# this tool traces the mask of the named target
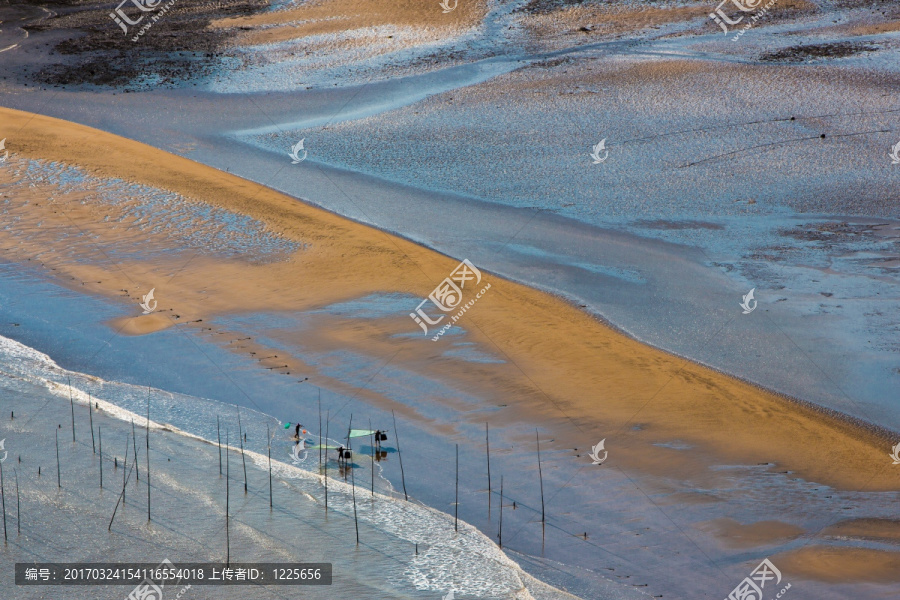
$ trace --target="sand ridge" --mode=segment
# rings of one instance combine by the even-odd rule
[[[388,3],[384,3],[361,0],[319,0],[279,10],[258,13],[250,16],[224,18],[213,21],[210,25],[213,29],[238,29],[240,33],[236,40],[239,45],[252,45],[278,42],[325,34],[338,34],[355,30],[365,30],[370,31],[387,26],[406,27],[412,30],[430,29],[434,32],[444,32],[442,37],[455,35],[462,29],[477,26],[487,13],[487,3],[482,0],[449,0],[450,11],[444,12],[439,1],[423,2],[410,0]],[[397,44],[403,42],[398,35]]]
[[[375,356],[396,355],[392,360],[410,368],[422,368],[509,405],[504,419],[516,414],[543,421],[574,447],[585,445],[583,424],[601,423],[624,443],[617,458],[624,467],[688,479],[716,477],[705,468],[715,463],[770,464],[772,469],[843,489],[890,490],[900,489],[900,471],[891,470],[886,452],[890,445],[880,436],[852,422],[800,405],[748,384],[631,340],[558,298],[488,275],[493,288],[466,317],[466,339],[506,361],[476,365],[444,356],[439,346],[424,338],[397,335],[416,329],[406,315],[338,326],[317,333],[326,344],[346,344]],[[122,260],[114,267],[72,261],[56,248],[10,247],[3,232],[4,257],[21,260],[33,252],[47,266],[82,283],[78,289],[117,298],[140,281],[143,293],[155,284],[182,323],[219,314],[258,310],[302,310],[373,293],[406,293],[422,298],[459,262],[397,237],[349,221],[250,182],[140,144],[71,123],[4,108],[2,136],[11,137],[7,147],[16,155],[74,163],[100,176],[117,177],[180,193],[195,201],[246,214],[263,223],[272,233],[308,245],[283,261],[264,265],[206,256]],[[662,461],[653,443],[681,439],[696,449]],[[116,239],[109,226],[78,215],[78,227],[107,242]],[[23,209],[47,217],[46,204]]]

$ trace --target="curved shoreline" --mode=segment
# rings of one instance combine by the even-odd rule
[[[665,388],[667,396],[641,415],[657,428],[644,443],[673,436],[695,441],[710,459],[753,463],[773,460],[808,479],[851,490],[878,473],[876,458],[885,453],[875,429],[860,430],[859,424],[798,404],[764,390],[687,361],[680,366],[673,364],[673,356],[625,337],[557,297],[497,278],[490,295],[479,302],[470,336],[480,343],[498,347],[540,390],[554,389],[552,405],[576,407],[582,417],[628,424],[636,400],[654,391],[651,400]],[[77,125],[17,111],[2,110],[13,123],[31,123],[18,133],[13,151],[70,163],[74,145],[81,149],[77,163],[104,174],[176,191],[198,200],[254,216],[282,235],[313,244],[316,265],[306,264],[322,277],[318,290],[329,290],[325,297],[302,294],[300,298],[282,299],[266,296],[268,308],[314,306],[375,291],[393,290],[418,295],[453,267],[453,261],[391,235],[368,228],[235,177],[140,144]],[[232,305],[224,291],[215,306],[199,307],[187,288],[180,291],[184,318],[221,310],[234,311],[255,304],[245,295]],[[558,419],[558,409],[547,405],[544,392],[531,392],[518,403],[517,410],[539,419]],[[584,396],[584,390],[604,390],[612,382],[598,377],[593,366],[609,362],[613,379],[627,391],[625,399],[607,390],[602,408]],[[781,420],[751,427],[749,433],[733,424],[759,412],[761,405],[781,416]],[[815,464],[837,444],[853,461],[840,469],[819,467]],[[724,430],[698,432],[690,424],[702,415]],[[353,247],[381,249],[350,261],[340,255]],[[519,376],[501,369],[497,394]],[[462,375],[461,366],[440,358],[448,376]],[[714,399],[691,381],[703,381],[724,396]],[[353,272],[352,262],[367,275],[362,281],[347,281],[346,273]],[[118,286],[115,280],[87,291],[107,295]],[[881,481],[867,489],[896,489],[900,482]],[[283,267],[268,265],[256,274],[265,277]],[[566,438],[576,433],[561,421],[559,434]],[[655,469],[636,457],[632,467]],[[536,343],[543,347],[539,355],[524,349]],[[561,330],[557,337],[535,332]],[[156,163],[150,171],[139,166]],[[411,260],[419,266],[402,268]],[[562,322],[552,315],[566,313]],[[788,419],[801,429],[784,425]],[[590,331],[588,338],[573,332]],[[706,408],[695,406],[703,397]],[[755,439],[764,431],[768,440]],[[827,439],[831,448],[819,446]],[[691,468],[692,460],[681,466]]]
[[[294,95],[280,93],[230,98],[201,92],[196,103],[202,108],[185,110],[177,124],[168,124],[164,117],[195,96],[190,90],[144,96],[137,94],[113,98],[92,92],[71,94],[75,104],[99,101],[96,112],[109,113],[102,120],[78,110],[70,111],[57,106],[47,112],[108,130],[159,148],[177,148],[171,137],[179,138],[181,134],[195,150],[177,151],[184,155],[194,152],[195,160],[220,169],[229,169],[252,181],[265,181],[267,187],[336,214],[433,248],[448,256],[467,256],[477,263],[515,280],[535,286],[514,263],[521,257],[510,251],[498,257],[485,252],[478,256],[458,240],[436,239],[438,223],[424,223],[417,231],[407,216],[414,209],[433,211],[449,206],[453,218],[472,206],[450,194],[436,194],[375,176],[364,175],[348,167],[333,167],[328,163],[302,165],[295,167],[316,191],[315,202],[302,199],[310,195],[297,190],[296,174],[279,174],[278,161],[267,151],[248,152],[245,146],[231,148],[232,136],[210,126],[216,124],[202,117],[203,107],[221,106],[223,118],[237,130],[257,124],[259,119],[247,119],[248,108],[260,109],[277,123],[291,122],[294,112],[329,115],[327,99],[342,102],[350,97],[356,103],[386,91],[397,95],[393,80],[348,88],[346,95],[316,89]],[[842,325],[871,306],[860,302],[851,310],[827,319],[824,343],[818,344],[820,336],[806,336],[803,318],[815,312],[808,310],[819,297],[808,289],[793,289],[792,303],[781,304],[773,316],[782,319],[781,328],[770,323],[761,327],[762,334],[782,333],[803,347],[800,352],[786,344],[777,344],[772,358],[720,361],[715,369],[757,382],[763,387],[872,422],[883,422],[900,431],[900,420],[887,401],[896,388],[897,378],[889,368],[893,357],[882,351],[867,352],[865,334],[877,334],[884,327],[850,322],[855,329],[844,329]],[[682,328],[693,325],[690,316],[670,314],[659,316],[667,308],[635,293],[629,300],[641,306],[643,310],[621,310],[603,289],[590,290],[586,304],[595,307],[620,329],[635,339],[679,356],[689,356],[700,364],[710,364],[723,354],[718,347],[708,353],[700,353],[695,345],[682,345],[676,340],[661,334],[670,323]],[[743,277],[716,278],[715,269],[705,269],[704,280],[695,298],[685,298],[678,282],[666,281],[654,293],[686,301],[678,307],[695,314],[734,306],[734,299],[760,281],[754,280],[741,290]],[[635,238],[634,246],[669,243],[642,232],[624,234],[616,225],[606,230],[596,227],[597,239],[589,249],[598,256],[615,241],[609,232],[615,231]],[[529,241],[539,251],[549,251],[570,233],[579,234],[581,230],[573,217],[571,227],[557,226],[542,213],[534,223],[555,228],[552,235]],[[866,359],[866,367],[844,368],[839,353],[826,350],[837,345],[851,352],[860,352]],[[348,198],[358,199],[369,188],[379,201],[371,219],[360,216],[357,203]],[[481,215],[500,218],[515,214],[509,206],[493,205],[474,209]],[[476,239],[488,239],[477,224],[461,223],[460,235]],[[862,410],[854,411],[846,400],[851,396],[835,392],[839,389],[856,390]],[[555,288],[578,297],[584,286],[560,285]],[[745,249],[740,244],[719,253],[727,261],[734,259],[734,251],[741,252]],[[566,278],[572,279],[576,269],[556,264]],[[800,215],[814,225],[822,214]],[[344,186],[354,191],[345,195],[331,188]],[[387,206],[392,196],[397,196],[397,206]],[[132,128],[130,124],[139,117],[141,124]],[[822,366],[821,371],[810,369],[810,364]],[[670,277],[684,280],[684,272]],[[145,111],[151,103],[158,106],[154,110]],[[821,372],[837,374],[833,380]],[[829,284],[843,285],[834,278]],[[174,130],[176,135],[165,139]],[[645,263],[652,256],[643,256]],[[584,258],[576,253],[573,258]],[[216,148],[209,152],[208,145]],[[684,247],[703,248],[699,245]]]

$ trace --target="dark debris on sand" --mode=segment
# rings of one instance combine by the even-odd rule
[[[34,21],[24,27],[31,34],[49,33],[57,41],[50,52],[49,60],[30,75],[36,83],[52,86],[68,86],[85,84],[136,89],[175,85],[210,72],[227,49],[230,31],[208,28],[209,22],[219,18],[253,14],[269,6],[268,0],[221,0],[214,2],[191,0],[174,0],[170,9],[137,39],[132,41],[142,25],[151,21],[146,17],[126,34],[109,15],[119,3],[78,0],[55,0],[50,2],[30,3],[48,9],[52,14]]]
[[[547,14],[559,9],[574,6],[582,6],[588,4],[600,4],[602,3],[579,0],[531,0],[526,4],[518,8],[514,12],[523,12],[535,14]]]
[[[874,238],[875,226],[863,223],[833,222],[819,222],[788,228],[778,229],[781,235],[803,241],[813,242],[844,243],[857,242],[865,237]]]
[[[864,52],[878,51],[879,47],[869,44],[854,42],[837,42],[831,43],[808,45],[797,45],[761,55],[759,60],[770,62],[799,62],[810,59],[823,58],[841,58]]]

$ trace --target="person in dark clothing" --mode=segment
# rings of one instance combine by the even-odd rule
[[[299,439],[301,424],[297,423],[295,427],[295,438]]]

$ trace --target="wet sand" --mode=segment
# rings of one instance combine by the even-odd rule
[[[483,386],[489,381],[492,394],[536,418],[606,423],[606,430],[625,431],[630,424],[643,423],[642,431],[628,434],[635,443],[632,455],[621,458],[630,466],[653,471],[659,468],[649,456],[642,458],[641,445],[678,438],[702,448],[701,461],[769,462],[809,479],[841,488],[894,490],[899,482],[882,468],[886,439],[852,424],[627,339],[559,299],[486,274],[493,288],[472,312],[466,338],[510,361],[501,367],[483,366],[474,374],[469,366],[447,358],[427,338],[400,340],[392,336],[414,328],[406,313],[372,323],[370,331],[320,333],[375,355],[399,352],[396,361],[429,363],[452,379],[466,378]],[[310,246],[284,261],[260,266],[199,256],[157,263],[135,260],[109,266],[65,261],[59,248],[46,244],[39,253],[10,229],[4,231],[6,258],[15,260],[39,254],[45,267],[56,269],[59,277],[73,277],[86,292],[115,296],[139,281],[144,290],[156,285],[162,314],[172,308],[184,322],[228,312],[309,308],[377,292],[423,295],[457,262],[390,235],[362,227],[240,179],[127,140],[54,119],[5,110],[4,116],[13,129],[28,125],[16,135],[15,155],[73,162],[98,175],[123,178],[177,192],[191,199],[245,214],[261,221],[272,234]],[[63,228],[66,223],[107,243],[115,243],[115,232],[84,212],[84,206],[63,197],[45,206],[17,195],[11,202],[21,215]],[[674,468],[689,478],[697,465],[690,462],[663,466],[667,472]],[[156,316],[142,331],[158,329],[164,322]],[[141,242],[144,249],[166,241],[147,239]],[[531,382],[532,389],[522,389],[523,377]]]
[[[21,227],[2,231],[3,258],[14,261],[38,260],[52,277],[77,290],[133,305],[136,317],[111,323],[134,334],[156,332],[177,322],[200,330],[209,320],[254,311],[307,310],[376,293],[422,297],[458,263],[410,242],[340,218],[260,186],[143,145],[77,125],[13,111],[3,113],[18,130],[10,161],[3,173],[5,210]],[[889,441],[872,431],[635,342],[557,298],[485,273],[493,288],[464,319],[462,339],[500,361],[476,364],[457,358],[418,333],[406,310],[364,323],[335,317],[303,335],[308,344],[322,350],[346,348],[471,390],[505,408],[488,420],[538,422],[555,439],[551,448],[585,448],[599,432],[616,445],[615,463],[628,473],[670,478],[686,485],[723,486],[728,480],[711,467],[723,464],[768,465],[767,469],[842,489],[896,490],[896,474],[884,466]],[[84,193],[62,193],[28,177],[16,186],[15,162],[29,157],[73,163],[99,179],[113,177],[180,194],[179,203],[211,206],[261,222],[268,237],[302,249],[287,252],[278,244],[270,256],[228,257],[225,234],[192,248],[180,237],[211,224],[199,220],[152,235],[118,205],[88,202]],[[322,382],[415,420],[418,412],[375,390],[360,390],[305,363],[302,356],[278,353],[260,364],[276,373],[308,373]],[[160,304],[155,314],[139,317],[138,301],[153,286]],[[248,341],[228,350],[240,353],[271,351],[271,343]],[[675,440],[691,448],[687,451],[659,453],[658,446]],[[123,246],[138,252],[125,260],[118,258]],[[453,425],[434,424],[435,432],[452,433]],[[72,244],[80,236],[90,242]]]
[[[835,7],[770,14],[735,44],[703,16],[685,22],[690,28],[637,29],[622,37],[571,30],[561,37],[519,34],[529,18],[572,10],[532,3],[524,11],[490,12],[477,32],[435,49],[415,36],[380,40],[401,48],[372,62],[352,51],[337,70],[303,51],[314,35],[283,47],[231,44],[243,66],[188,82],[183,89],[125,95],[90,89],[41,96],[42,112],[97,127],[230,171],[454,256],[462,256],[517,281],[563,295],[637,339],[787,395],[898,430],[900,423],[891,402],[900,382],[890,338],[896,274],[893,246],[900,226],[890,208],[894,175],[886,155],[895,108],[887,89],[893,80],[891,40],[851,40],[852,51],[810,41],[820,35],[844,44],[846,40],[827,28],[837,16],[858,27],[891,19],[894,12]],[[303,136],[312,152],[305,164],[282,170],[285,152]],[[614,158],[594,167],[586,154],[598,136],[610,136]],[[735,319],[735,302],[752,287],[762,307],[751,317]],[[31,94],[13,86],[8,105],[29,109]],[[541,140],[538,153],[522,142],[521,127]],[[675,159],[700,153],[704,163],[689,167]],[[277,10],[258,14],[263,19],[281,19]],[[515,73],[486,82],[488,77],[519,68]],[[439,10],[430,17],[431,28],[443,18]],[[843,116],[841,102],[857,107]],[[846,362],[846,351],[865,358]],[[761,170],[774,182],[757,182]],[[210,92],[260,91],[254,95]],[[879,52],[862,52],[874,42]]]
[[[220,207],[231,220],[245,215],[263,227],[270,250],[239,256],[240,236],[213,228],[214,218],[193,215],[186,223],[143,221],[117,203],[93,203],[91,194],[63,192],[29,178],[0,176],[13,192],[2,208],[18,227],[0,232],[4,260],[40,262],[55,279],[73,289],[134,307],[152,286],[160,303],[155,314],[108,320],[111,330],[140,337],[181,326],[222,336],[221,346],[237,355],[264,356],[259,366],[285,378],[300,373],[430,429],[442,439],[483,424],[527,423],[508,452],[521,454],[537,424],[567,468],[603,435],[614,449],[609,467],[636,479],[656,500],[679,511],[678,528],[719,515],[741,484],[773,481],[763,503],[768,510],[736,509],[735,520],[698,528],[727,550],[718,569],[715,593],[732,589],[753,557],[774,551],[783,571],[825,585],[807,587],[823,597],[878,597],[894,582],[896,551],[886,537],[874,551],[860,534],[849,548],[833,548],[835,536],[820,545],[817,530],[861,506],[869,518],[889,517],[884,494],[855,495],[855,490],[895,491],[900,483],[886,456],[894,434],[823,409],[796,402],[634,341],[578,309],[583,307],[484,272],[493,289],[466,316],[450,343],[442,347],[419,334],[406,313],[466,255],[482,266],[491,259],[468,255],[474,228],[442,232],[443,196],[428,193],[430,204],[391,203],[396,188],[324,165],[315,172],[311,163],[263,180],[296,196],[315,188],[316,200],[338,212],[420,239],[453,255],[453,260],[400,238],[340,218],[263,187],[164,152],[69,123],[3,111],[1,120],[16,134],[7,141],[13,160],[56,160],[80,166],[103,181],[112,176],[179,194],[176,204]],[[226,136],[176,122],[193,117],[176,109],[189,95],[185,91],[154,96],[171,111],[141,114],[149,95],[126,102],[87,92],[85,107],[59,106],[44,96],[50,111],[196,157],[207,164],[240,164],[244,173],[271,170],[270,150],[222,147]],[[451,209],[474,214],[510,214],[510,236],[524,230],[520,257],[508,252],[500,261],[504,271],[531,283],[548,278],[548,288],[574,290],[553,279],[584,278],[579,266],[560,268],[558,256],[526,254],[536,248],[556,249],[575,230],[584,246],[566,256],[633,266],[626,257],[636,240],[555,219],[458,202]],[[543,50],[590,44],[595,34],[614,35],[663,25],[661,36],[711,28],[702,6],[587,13],[576,9],[531,10],[521,20]],[[531,94],[529,85],[585,96],[596,109],[598,90],[611,75],[621,90],[660,86],[671,78],[746,81],[747,69],[676,60],[606,72],[588,82],[566,75],[567,58],[546,63],[549,81],[494,87],[466,108],[473,115],[510,94]],[[326,368],[295,348],[298,341],[321,354],[352,352],[479,396],[477,407],[439,394],[422,401],[463,417],[437,420],[421,406],[399,401],[390,389],[374,389]],[[687,250],[649,241],[642,259],[649,264],[664,256],[678,272],[699,275],[656,295],[665,306],[696,293],[732,308],[737,296]],[[308,328],[284,326],[265,339],[244,339],[257,333],[239,321],[246,314],[328,311],[372,297],[394,297],[391,311],[366,320],[335,313]],[[738,52],[707,35],[693,49],[679,44],[652,52],[717,53],[716,60],[742,62],[759,47],[748,34]],[[199,101],[236,124],[258,127],[261,119],[247,113],[248,99],[200,94]],[[255,96],[272,131],[298,120],[290,94],[277,98]],[[291,29],[228,30],[239,18],[211,36],[236,34],[243,44],[294,38]],[[331,47],[328,12],[313,8],[324,21],[299,29],[309,49]],[[803,397],[814,403],[831,383],[815,373],[796,372]],[[776,28],[791,18],[831,21],[801,1],[773,19]],[[851,18],[854,36],[892,30],[857,13]],[[382,42],[402,49],[462,35],[449,29],[426,38]],[[823,50],[798,47],[770,54],[771,61],[805,60]],[[683,311],[717,328],[730,320],[720,311]],[[291,22],[297,15],[256,16],[247,27]],[[446,111],[455,91],[424,103],[428,110]],[[685,223],[660,219],[645,221],[654,230],[685,228]],[[630,271],[605,272],[617,294]],[[673,315],[662,311],[646,317],[649,332]],[[433,230],[410,228],[395,212],[412,222],[433,219]],[[367,204],[358,207],[343,189],[354,184]],[[746,373],[736,346],[722,339],[722,346]],[[396,21],[396,14],[380,19],[351,22],[383,27]],[[705,562],[683,539],[675,552]],[[868,211],[871,197],[853,196],[854,210]],[[891,427],[872,410],[845,409]],[[618,549],[632,544],[605,539],[597,543]],[[365,98],[369,91],[359,88],[340,98]],[[701,223],[696,229],[713,231],[721,223]],[[594,249],[618,248],[615,259]],[[343,202],[332,206],[321,198],[330,194]],[[328,95],[308,97],[328,107]],[[710,516],[697,517],[703,506],[714,507]],[[669,593],[669,585],[657,581],[654,589]],[[793,485],[810,494],[798,501]],[[432,68],[442,61],[434,57],[422,62]],[[667,572],[675,590],[683,583]],[[672,329],[692,330],[688,320]],[[889,180],[875,191],[890,193]],[[774,522],[780,503],[786,516]],[[680,570],[674,558],[664,568]],[[486,360],[471,360],[473,350]]]

